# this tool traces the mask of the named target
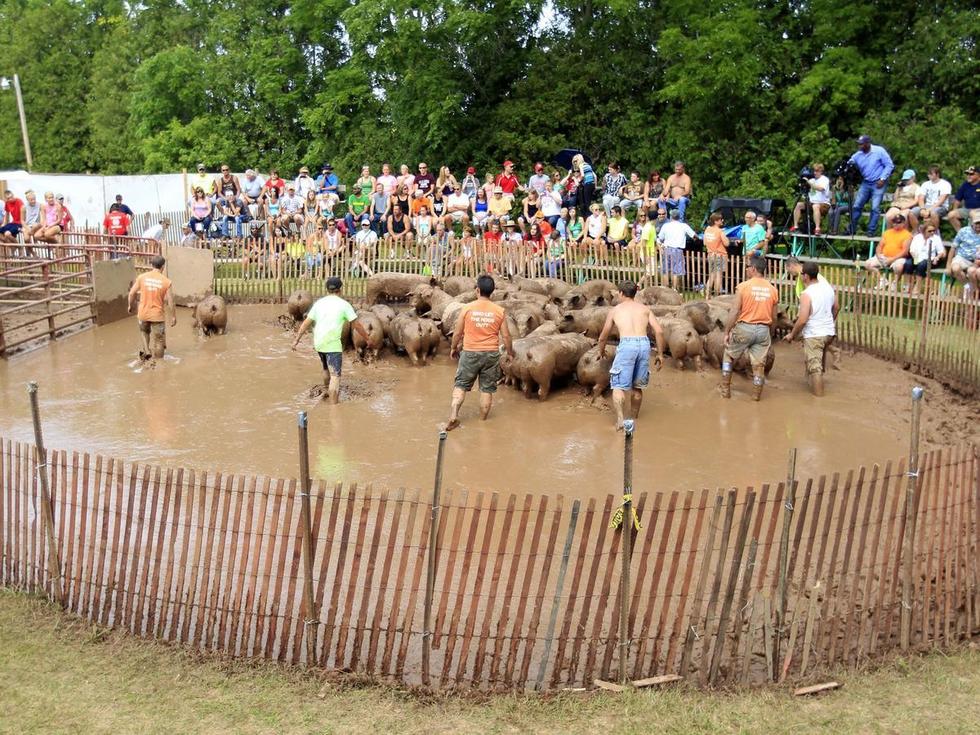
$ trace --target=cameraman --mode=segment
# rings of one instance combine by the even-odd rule
[[[848,235],[854,235],[864,207],[870,199],[871,207],[867,235],[872,238],[878,235],[877,231],[880,214],[880,206],[884,195],[887,182],[894,169],[893,161],[884,147],[873,144],[870,135],[861,135],[857,141],[860,148],[849,158],[849,163],[854,163],[860,171],[862,180],[853,204],[848,231]]]
[[[821,224],[822,216],[828,213],[830,206],[830,180],[824,173],[825,169],[823,163],[814,163],[811,171],[805,170],[801,174],[801,187],[807,187],[807,196],[812,209],[813,227],[812,234],[821,235]],[[801,200],[796,205],[793,215],[793,224],[792,231],[796,231],[799,226],[799,220],[804,211],[805,203]]]

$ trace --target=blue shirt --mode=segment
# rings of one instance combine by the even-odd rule
[[[595,184],[596,178],[594,171],[590,164],[583,162],[581,170],[583,176],[582,180],[583,184]]]
[[[980,235],[974,231],[970,225],[964,225],[957,233],[953,241],[953,245],[956,250],[956,255],[968,261],[972,261],[976,260],[980,251]]]
[[[980,183],[972,184],[968,181],[964,181],[957,191],[954,197],[966,209],[971,210],[980,208]]]
[[[338,180],[337,175],[330,173],[332,174],[322,175],[316,179],[316,183],[319,193],[332,192],[337,192]]]
[[[871,145],[868,154],[859,149],[849,160],[856,164],[861,173],[865,183],[872,183],[882,180],[888,180],[894,169],[894,165],[890,156],[884,147],[877,145]]]

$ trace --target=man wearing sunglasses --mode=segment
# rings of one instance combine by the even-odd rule
[[[976,298],[980,290],[980,210],[970,213],[970,225],[962,227],[957,233],[951,245],[950,253],[947,262],[947,272],[965,284],[964,293],[965,298]]]

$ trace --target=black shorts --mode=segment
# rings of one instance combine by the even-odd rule
[[[341,374],[342,364],[342,352],[332,352],[328,353],[322,352],[318,352],[321,362],[323,370],[339,376]]]
[[[924,260],[917,264],[914,264],[911,258],[906,258],[903,265],[903,274],[913,274],[920,277],[926,277],[929,266],[929,259]]]

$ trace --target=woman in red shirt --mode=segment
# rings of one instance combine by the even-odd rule
[[[493,272],[500,253],[500,243],[502,235],[499,220],[490,218],[488,230],[483,235],[484,254],[483,254],[487,272]]]

